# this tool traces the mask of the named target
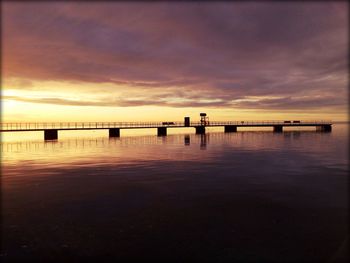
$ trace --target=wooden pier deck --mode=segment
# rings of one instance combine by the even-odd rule
[[[42,123],[33,122],[23,123],[1,123],[0,128],[0,132],[15,132],[38,131],[44,131],[44,140],[53,140],[58,139],[58,131],[63,130],[90,130],[109,129],[109,137],[120,137],[120,129],[135,129],[156,128],[158,136],[166,136],[168,128],[182,128],[186,127],[191,128],[195,128],[197,134],[205,134],[205,127],[224,127],[224,132],[237,132],[238,127],[272,127],[274,132],[282,132],[284,127],[316,127],[316,131],[330,132],[332,129],[332,125],[331,121],[210,121],[204,123],[202,122],[182,122],[176,121],[178,122],[54,122],[50,123],[46,122]]]

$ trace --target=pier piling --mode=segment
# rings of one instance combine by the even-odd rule
[[[283,126],[281,125],[276,125],[274,126],[273,127],[273,131],[276,132],[283,132]]]
[[[196,126],[195,128],[196,130],[196,134],[205,134],[205,126]]]
[[[331,132],[332,130],[332,126],[330,125],[323,125],[319,126],[316,126],[316,131],[325,132]]]
[[[110,128],[109,131],[109,137],[120,137],[120,129],[118,128]]]
[[[233,125],[226,125],[225,127],[224,125],[224,130],[226,133],[229,132],[237,132],[237,126]]]
[[[157,130],[157,135],[160,136],[166,136],[167,134],[167,128],[165,127],[158,127]]]
[[[57,140],[58,138],[58,130],[56,129],[47,129],[45,130],[44,131],[44,140]]]

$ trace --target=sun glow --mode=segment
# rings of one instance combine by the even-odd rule
[[[199,112],[206,112],[211,119],[219,121],[226,120],[269,120],[273,119],[280,120],[294,118],[305,120],[315,119],[342,120],[347,120],[347,112],[340,112],[335,110],[323,109],[303,111],[297,109],[280,111],[255,109],[247,109],[239,107],[240,103],[251,102],[258,102],[262,100],[268,100],[281,99],[281,96],[247,96],[241,99],[232,100],[231,106],[220,107],[221,98],[202,98],[194,99],[176,95],[176,90],[168,87],[154,89],[142,87],[129,87],[123,84],[107,83],[94,83],[59,81],[42,81],[14,78],[5,78],[2,93],[2,122],[59,122],[76,121],[80,122],[87,121],[95,122],[128,121],[181,121],[186,115],[195,120],[199,120]],[[203,106],[195,107],[186,106],[197,103]],[[174,95],[170,96],[172,91]]]

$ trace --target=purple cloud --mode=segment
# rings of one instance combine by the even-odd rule
[[[129,89],[147,88],[148,92],[158,97],[163,93],[158,90],[168,91],[161,99],[139,100],[134,98],[134,105],[152,105],[185,106],[187,102],[175,104],[166,101],[172,94],[178,97],[191,100],[191,106],[229,107],[232,101],[250,96],[284,97],[278,104],[274,99],[263,99],[253,107],[272,109],[322,107],[346,107],[348,40],[347,2],[272,2],[254,3],[230,2],[216,3],[212,2],[160,3],[78,2],[74,3],[64,2],[46,3],[5,2],[3,10],[3,69],[5,78],[21,78],[35,80],[77,81],[97,83],[112,83],[111,90],[120,84],[127,85]],[[220,99],[220,103],[202,105],[201,100]],[[242,107],[252,107],[251,103],[240,103]],[[129,106],[126,102],[119,101],[119,106]],[[50,103],[61,103],[59,99]]]

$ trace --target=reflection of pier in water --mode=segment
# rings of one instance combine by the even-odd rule
[[[171,135],[164,137],[160,137],[153,135],[110,138],[101,137],[92,139],[88,138],[83,138],[65,139],[58,141],[43,141],[39,140],[35,141],[5,142],[0,142],[0,148],[1,152],[6,152],[33,151],[45,149],[48,150],[53,150],[63,148],[81,148],[98,147],[102,148],[111,145],[119,145],[123,146],[127,145],[131,146],[146,145],[181,144],[187,146],[199,145],[201,149],[205,149],[209,143],[209,138],[215,142],[220,141],[229,144],[240,145],[245,142],[252,142],[255,140],[261,141],[264,136],[277,136],[276,139],[281,138],[285,141],[298,140],[307,134],[313,134],[313,136],[329,136],[329,133],[315,133],[312,131],[287,131],[283,133],[273,135],[268,131],[261,131],[257,132],[253,131],[241,131],[243,132],[231,133],[214,132],[206,134],[199,134]]]
[[[52,150],[66,148],[84,148],[97,147],[101,148],[113,145],[127,146],[154,145],[162,145],[167,143],[174,144],[179,144],[183,141],[186,146],[190,146],[192,140],[192,144],[200,144],[201,148],[206,146],[207,140],[209,136],[208,134],[204,135],[205,134],[197,135],[193,134],[191,135],[172,135],[165,137],[160,137],[152,135],[144,136],[137,136],[118,138],[109,138],[101,137],[93,139],[86,138],[82,138],[66,139],[59,141],[31,141],[9,142],[4,142],[0,143],[0,148],[1,152],[8,152],[29,151],[33,151],[45,149],[46,150]],[[218,138],[223,136],[215,136]]]
[[[207,134],[201,134],[200,148],[202,149],[206,149],[207,145],[207,142],[209,142],[209,135]]]
[[[207,143],[208,141],[209,143],[209,134],[202,134],[198,135],[200,136],[200,149],[206,149]],[[189,135],[185,135],[184,138],[184,144],[185,146],[189,146],[191,141],[191,136]]]
[[[190,144],[190,135],[185,135],[184,138],[184,144],[185,146],[189,146]]]

